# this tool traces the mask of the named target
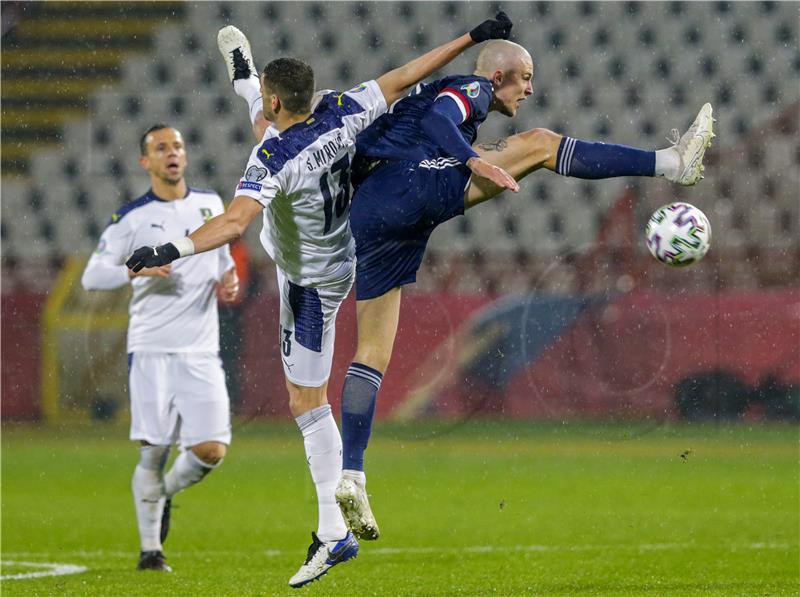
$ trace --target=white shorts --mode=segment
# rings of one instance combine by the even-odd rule
[[[214,441],[229,444],[231,440],[229,399],[220,358],[213,353],[159,353],[137,352],[128,355],[131,408],[130,440],[142,440],[155,445],[169,445],[179,440],[182,447],[187,448],[203,442]]]
[[[288,380],[297,385],[305,387],[319,387],[328,380],[331,370],[335,336],[335,320],[340,306],[352,288],[355,276],[355,267],[345,279],[335,284],[313,287],[303,287],[295,284],[288,280],[280,268],[276,268],[280,295],[280,315],[279,346],[285,374]]]

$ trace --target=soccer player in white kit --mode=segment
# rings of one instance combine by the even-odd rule
[[[227,245],[191,260],[132,272],[123,264],[134,248],[143,244],[157,244],[199,228],[206,221],[225,212],[222,200],[215,192],[189,188],[184,177],[187,160],[182,134],[170,126],[158,123],[145,132],[140,142],[140,163],[150,176],[151,190],[115,211],[84,271],[81,284],[88,290],[108,290],[128,284],[133,285],[127,341],[131,411],[130,439],[141,441],[140,458],[133,476],[132,485],[141,543],[138,569],[170,571],[161,548],[169,527],[171,496],[198,482],[221,463],[231,439],[229,400],[219,354],[219,328],[217,299],[227,303],[237,298],[239,282]],[[163,472],[171,446],[178,439],[182,450],[165,476]]]
[[[333,352],[336,313],[353,285],[355,270],[355,247],[348,223],[350,162],[355,152],[356,137],[414,85],[448,63],[476,41],[466,33],[399,68],[345,92],[324,93],[312,111],[314,76],[310,66],[293,58],[279,58],[267,64],[260,78],[264,116],[273,123],[253,149],[229,210],[192,233],[160,246],[144,246],[136,250],[126,264],[136,273],[142,268],[163,266],[183,257],[212,250],[240,237],[252,220],[263,211],[261,243],[276,264],[281,300],[279,338],[291,410],[303,435],[307,459],[318,497],[319,523],[304,563],[288,583],[298,588],[322,576],[333,566],[357,556],[359,542],[347,528],[334,496],[342,470],[341,439],[326,396]],[[479,27],[491,33],[503,25],[488,20]]]

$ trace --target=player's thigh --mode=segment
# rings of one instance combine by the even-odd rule
[[[172,406],[173,396],[171,392],[170,371],[169,363],[170,355],[159,353],[131,353],[129,357],[129,381],[131,420],[130,439],[144,441],[153,445],[167,445],[174,442],[178,418],[176,410]]]
[[[171,378],[175,395],[175,407],[180,418],[180,440],[182,446],[193,446],[207,442],[217,442],[228,445],[231,440],[230,404],[221,360],[217,354],[209,353],[187,353],[174,355]]]
[[[358,333],[358,343],[355,361],[385,373],[390,360],[398,326],[401,301],[401,287],[396,287],[379,297],[366,300],[360,300],[356,302]]]
[[[532,172],[540,168],[554,169],[558,149],[562,136],[546,129],[534,129],[490,142],[475,144],[473,148],[482,159],[505,170],[516,180],[520,180]],[[502,189],[486,179],[473,176],[465,193],[465,210],[502,193]]]
[[[314,287],[304,287],[291,282],[278,268],[278,281],[280,292],[280,315],[279,338],[280,351],[286,377],[290,383],[300,387],[313,388],[323,387],[330,375],[335,339],[335,321],[340,306],[352,287],[355,275],[354,271],[345,279],[337,283]]]

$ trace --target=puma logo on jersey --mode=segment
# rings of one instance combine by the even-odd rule
[[[151,227],[160,229],[163,231],[165,230],[164,226],[164,222],[163,222],[160,224],[151,223]]]
[[[260,150],[262,151],[260,152],[266,156],[266,159],[269,159],[273,154],[267,151],[267,149],[263,148]]]
[[[342,106],[342,98],[344,94],[345,96],[345,92],[344,92],[337,95],[333,96],[337,98],[337,106]]]

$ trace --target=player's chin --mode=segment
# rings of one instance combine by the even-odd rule
[[[163,178],[165,181],[171,184],[177,184],[183,179],[184,175],[184,169],[181,168],[177,169],[170,169],[165,172]]]

